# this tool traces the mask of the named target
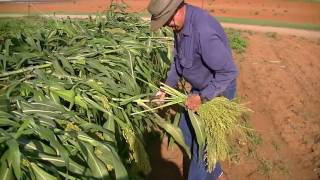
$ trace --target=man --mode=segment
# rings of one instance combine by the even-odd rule
[[[183,78],[192,85],[192,90],[185,104],[187,108],[193,111],[197,111],[202,102],[210,100],[217,96],[224,96],[230,99],[235,98],[236,88],[236,79],[238,72],[232,58],[232,55],[225,32],[217,20],[205,11],[201,9],[185,3],[183,0],[151,0],[147,9],[151,14],[151,30],[154,31],[164,26],[172,28],[174,32],[174,60],[172,63],[165,83],[172,87],[176,86],[180,78]],[[219,163],[217,163],[214,170],[208,173],[203,157],[197,157],[197,145],[195,141],[195,134],[187,113],[186,112],[181,115],[180,123],[180,127],[182,131],[187,145],[191,148],[192,154],[188,175],[188,180],[213,180],[223,178],[221,168]],[[156,95],[161,99],[165,98],[165,93],[160,91]]]

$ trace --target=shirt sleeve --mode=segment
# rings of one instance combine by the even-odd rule
[[[225,91],[229,84],[235,79],[238,74],[238,71],[233,61],[232,56],[229,49],[221,40],[215,33],[200,33],[200,52],[203,60],[206,66],[211,70],[212,74],[212,79],[207,86],[202,90],[200,92],[201,97],[205,99],[210,100]]]
[[[176,58],[174,58],[174,60],[171,64],[170,70],[169,70],[167,74],[167,78],[165,82],[165,84],[166,84],[171,87],[176,87],[178,82],[180,78],[180,76],[177,71],[176,66]]]

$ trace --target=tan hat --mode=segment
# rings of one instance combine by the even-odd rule
[[[164,26],[167,21],[169,21],[171,17],[172,17],[179,6],[184,0],[151,0],[148,6],[148,10],[151,15],[151,30],[153,31],[157,30],[163,26]]]

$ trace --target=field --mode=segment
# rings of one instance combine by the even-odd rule
[[[235,60],[240,70],[240,75],[238,81],[238,95],[243,102],[248,102],[248,106],[255,112],[250,115],[250,122],[256,131],[260,134],[260,138],[255,136],[257,146],[250,151],[246,156],[234,156],[231,163],[224,163],[223,166],[230,179],[244,180],[249,179],[256,180],[271,179],[280,180],[284,179],[305,180],[315,180],[320,178],[320,102],[319,98],[320,94],[320,39],[309,38],[272,32],[263,33],[243,30],[240,35],[246,39],[248,45],[243,53],[234,53]],[[240,18],[256,20],[264,20],[289,23],[301,25],[307,24],[320,25],[320,3],[313,1],[262,0],[258,1],[251,0],[237,1],[220,0],[214,1],[206,1],[202,5],[202,1],[190,0],[191,3],[204,7],[215,15],[225,18]],[[152,171],[149,179],[162,179],[164,174],[168,179],[183,179],[183,174],[182,155],[179,148],[167,149],[166,141],[150,141],[150,146]],[[83,0],[62,3],[42,4],[33,4],[29,7],[25,4],[0,4],[0,13],[38,13],[53,12],[66,14],[85,13],[91,13],[98,10],[103,11],[109,2],[100,0],[92,0],[90,6]],[[147,0],[139,0],[133,1],[127,0],[130,11],[144,11],[147,4]]]
[[[320,75],[318,72],[319,66],[315,65],[319,61],[320,53],[313,53],[315,49],[319,49],[319,40],[311,40],[295,37],[276,35],[254,33],[250,35],[248,33],[249,46],[244,55],[237,58],[241,73],[239,81],[239,92],[241,97],[250,103],[250,107],[256,112],[252,114],[251,119],[254,127],[262,136],[262,145],[258,149],[258,172],[264,171],[271,174],[272,179],[317,179],[316,172],[319,176],[319,155],[320,151],[319,140],[320,125],[319,118],[320,101],[316,98],[320,93],[318,89],[320,85],[319,80]],[[235,177],[239,177],[243,170],[253,171],[249,161],[243,162],[238,165],[238,171],[230,170],[229,172]],[[262,157],[266,162],[270,163],[265,170],[261,166],[264,161],[260,162]],[[257,176],[251,179],[264,179]],[[297,50],[303,47],[303,51]]]

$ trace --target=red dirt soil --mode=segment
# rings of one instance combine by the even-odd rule
[[[320,39],[314,40],[309,40],[298,37],[290,36],[270,36],[269,34],[255,33],[247,33],[249,46],[243,56],[236,56],[237,62],[240,69],[239,86],[239,93],[244,102],[250,102],[249,106],[255,111],[251,117],[251,122],[256,131],[262,136],[263,141],[262,145],[258,148],[258,155],[269,161],[281,163],[286,169],[274,165],[271,174],[272,179],[281,179],[314,180],[320,178],[320,101],[318,97],[320,96],[320,67],[319,63],[320,59]],[[253,167],[250,160],[241,160],[238,166],[230,166],[229,173],[235,179],[265,179],[260,176],[245,177],[243,173]],[[287,169],[288,174],[284,173]]]
[[[320,3],[307,3],[302,1],[276,0],[202,0],[187,0],[187,2],[204,8],[213,13],[214,15],[219,16],[243,18],[256,19],[262,19],[282,21],[298,23],[320,24]],[[75,13],[92,13],[104,11],[110,4],[111,0],[71,0],[67,1],[57,0],[51,0],[51,3],[0,3],[0,13],[42,13],[51,12],[72,14]],[[148,0],[122,0],[129,5],[129,10],[134,11],[143,11],[147,8]],[[114,0],[114,2],[120,2],[121,0]]]

